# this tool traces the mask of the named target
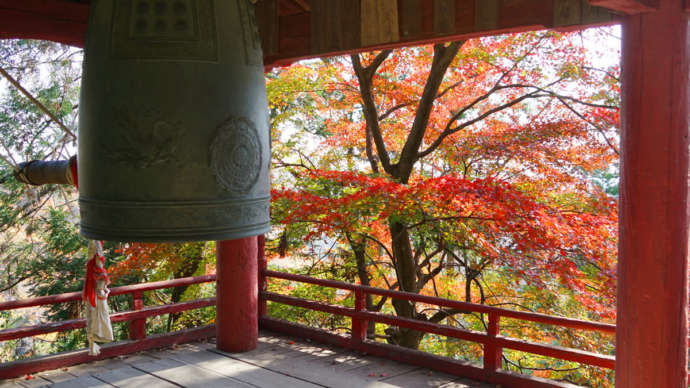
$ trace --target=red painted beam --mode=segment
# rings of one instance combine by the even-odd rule
[[[651,387],[666,388],[687,386],[687,324],[688,215],[690,211],[688,195],[689,141],[689,111],[690,35],[689,18],[680,0],[660,0],[658,11],[624,18],[623,23],[621,172],[619,215],[619,236],[616,359],[616,385],[625,388]]]
[[[412,329],[424,332],[437,334],[469,341],[481,343],[485,343],[489,341],[489,336],[483,333],[456,328],[424,321],[364,311],[359,312],[352,308],[328,304],[320,302],[312,301],[271,293],[263,293],[262,295],[268,300],[283,304],[310,309],[311,310],[325,312],[335,315],[340,315],[374,321],[380,323]]]
[[[216,313],[217,345],[218,350],[230,352],[246,352],[256,348],[258,341],[258,267],[257,236],[233,240],[216,242],[216,266],[217,270],[216,295],[217,300]]]
[[[86,325],[85,319],[75,319],[64,321],[47,323],[36,325],[7,329],[0,331],[0,341],[4,341],[40,335],[57,332],[62,332],[84,328]]]
[[[65,293],[56,295],[52,295],[40,297],[23,299],[4,302],[0,302],[0,311],[12,310],[17,309],[30,307],[56,304],[82,300],[82,292],[72,292],[70,293]]]
[[[215,336],[215,326],[204,326],[197,328],[153,336],[139,341],[128,341],[101,345],[101,353],[97,356],[90,356],[87,350],[76,351],[0,364],[0,380],[14,378],[48,370],[53,370],[75,365],[138,352],[146,350],[190,342],[209,338]]]
[[[496,344],[502,347],[529,353],[565,360],[573,361],[582,364],[596,366],[609,369],[614,369],[615,365],[615,357],[576,349],[573,349],[550,345],[546,345],[500,336],[497,337]]]
[[[148,291],[167,288],[171,288],[191,285],[212,282],[216,280],[216,275],[207,275],[174,279],[162,281],[145,283],[118,287],[111,289],[110,295],[117,295]]]
[[[0,39],[13,38],[38,39],[54,41],[71,45],[82,47],[86,30],[89,8],[88,4],[64,0],[0,0]]]
[[[202,276],[181,278],[170,280],[123,286],[110,289],[110,296],[168,288],[170,288],[216,281],[216,275],[206,275]],[[22,308],[46,305],[50,305],[81,300],[83,296],[81,292],[68,293],[10,301],[0,303],[0,311],[10,310]]]
[[[147,307],[140,310],[111,314],[110,318],[112,323],[131,321],[166,314],[181,312],[206,307],[214,306],[216,302],[215,298],[205,298],[196,300],[167,305]],[[56,332],[61,332],[84,328],[86,325],[85,318],[58,322],[8,329],[0,331],[0,341],[4,341]]]
[[[307,300],[266,292],[261,294],[266,300],[298,307],[366,320],[411,329],[483,344],[488,344],[498,348],[508,348],[540,355],[578,362],[584,364],[614,369],[614,357],[581,350],[541,344],[500,336],[491,336],[487,334],[424,321],[371,312],[357,311],[352,308],[328,304],[321,302]]]
[[[494,307],[463,302],[418,294],[370,287],[330,280],[318,279],[300,275],[271,271],[264,271],[265,276],[282,279],[353,291],[360,290],[368,294],[391,297],[397,299],[412,301],[459,309],[465,311],[484,313],[495,313],[500,316],[577,329],[591,330],[609,333],[615,333],[616,327],[615,325],[536,313],[516,311]]]
[[[659,0],[589,0],[589,3],[594,6],[598,6],[631,15],[641,13],[656,11],[659,7]]]

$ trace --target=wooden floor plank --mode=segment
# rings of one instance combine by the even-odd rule
[[[453,388],[454,381],[457,377],[438,372],[434,372],[424,369],[417,369],[403,374],[383,379],[387,383],[396,386],[411,388],[427,388],[438,387]],[[458,385],[457,388],[463,387],[462,385]]]
[[[46,385],[51,383],[51,382],[36,375],[32,375],[32,378],[28,380],[26,378],[20,379],[16,379],[15,382],[18,385],[22,387],[27,388],[41,387],[46,386]]]
[[[493,388],[494,386],[489,385],[476,382],[464,379],[460,380],[449,383],[440,387],[441,388]]]
[[[70,380],[50,385],[51,388],[112,388],[113,386],[97,379],[91,376],[86,375]]]
[[[42,372],[38,375],[43,378],[53,383],[57,383],[74,379],[76,376],[70,373],[68,368],[64,368],[64,369],[53,371]]]
[[[260,358],[261,366],[272,371],[328,387],[339,388],[365,387],[372,388],[390,388],[394,386],[374,380],[362,378],[354,374],[348,375],[343,374],[342,365],[329,363],[326,360],[337,356],[326,357],[325,359],[310,355],[302,356],[298,352],[292,351],[293,352],[276,354],[274,358]],[[251,359],[244,354],[239,354],[225,353],[215,350],[212,351],[226,355],[243,361],[252,363]]]
[[[22,386],[16,383],[15,380],[6,380],[4,381],[0,381],[0,388],[21,388]]]
[[[293,360],[297,358],[310,356],[307,354],[303,354],[295,352],[289,349],[274,345],[270,345],[262,348],[261,347],[249,352],[241,353],[228,353],[213,349],[209,349],[211,351],[228,356],[241,361],[260,366],[263,366],[267,364],[271,364],[283,360]]]
[[[331,347],[309,344],[302,344],[297,343],[293,344],[287,345],[288,348],[302,355],[313,356],[320,358],[332,357],[337,355],[347,353],[348,350],[340,348]]]
[[[184,387],[195,388],[251,388],[252,386],[243,382],[226,377],[216,372],[200,368],[167,358],[131,366]]]
[[[124,367],[96,374],[95,377],[119,388],[168,388],[175,387],[177,386],[152,375],[130,367]]]
[[[114,369],[120,368],[129,366],[124,361],[118,358],[111,359],[103,360],[90,363],[73,366],[68,369],[68,373],[72,374],[76,376],[88,376],[97,373],[99,373]]]
[[[366,362],[366,364],[354,368],[346,369],[343,374],[350,375],[355,375],[368,381],[371,380],[385,380],[389,378],[401,375],[420,369],[419,367],[400,363],[385,359],[376,357],[365,357],[361,360]]]
[[[364,356],[351,351],[342,353],[320,360],[321,361],[326,364],[332,366],[333,369],[339,371],[343,371],[360,367],[368,365],[372,361]]]
[[[263,368],[205,350],[192,352],[188,351],[183,352],[177,351],[170,354],[170,358],[190,364],[194,365],[201,368],[217,372],[225,376],[251,384],[260,387],[270,388],[277,387],[312,388],[316,388],[320,386]]]

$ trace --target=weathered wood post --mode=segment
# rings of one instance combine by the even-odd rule
[[[216,262],[217,280],[216,284],[217,296],[216,319],[217,349],[228,352],[243,352],[255,349],[258,341],[258,287],[257,236],[233,240],[221,241],[216,242],[217,257]]]
[[[643,387],[687,387],[687,321],[688,191],[688,123],[688,85],[690,42],[688,16],[679,0],[660,0],[658,11],[623,18],[623,26],[622,99],[621,176],[619,222],[618,300],[616,343],[616,386],[628,388]]]

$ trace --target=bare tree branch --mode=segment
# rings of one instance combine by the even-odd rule
[[[429,120],[433,107],[433,102],[436,98],[438,91],[450,64],[457,54],[465,41],[459,41],[446,45],[437,43],[434,47],[434,55],[430,71],[426,81],[422,96],[419,102],[413,123],[409,134],[401,152],[395,175],[394,176],[399,179],[401,183],[407,183],[412,172],[415,162],[419,159],[418,152],[427,129]]]
[[[0,68],[0,75],[2,75],[18,90],[23,94],[35,105],[42,111],[64,131],[68,134],[76,141],[77,136],[68,128],[49,110],[28,91],[22,87],[20,83],[1,67]]]
[[[377,110],[372,90],[373,84],[373,76],[378,68],[383,62],[392,52],[392,50],[384,50],[377,55],[369,66],[365,67],[362,65],[359,54],[355,54],[351,55],[351,59],[355,73],[358,79],[367,129],[367,133],[371,135],[377,150],[378,157],[384,170],[393,176],[393,167],[391,164],[382,134],[380,129]],[[369,159],[373,166],[376,162],[372,157]]]

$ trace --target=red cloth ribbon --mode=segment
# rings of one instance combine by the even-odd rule
[[[108,276],[107,271],[104,267],[105,257],[95,254],[87,263],[85,282],[83,290],[83,300],[87,301],[94,307],[96,307],[96,281],[100,278],[104,278],[106,285],[110,284],[110,280]],[[100,261],[103,267],[98,267],[96,260]]]
[[[79,186],[78,181],[78,177],[77,170],[78,172],[77,165],[77,161],[75,158],[71,164],[70,162],[70,167],[74,185],[78,190]]]

